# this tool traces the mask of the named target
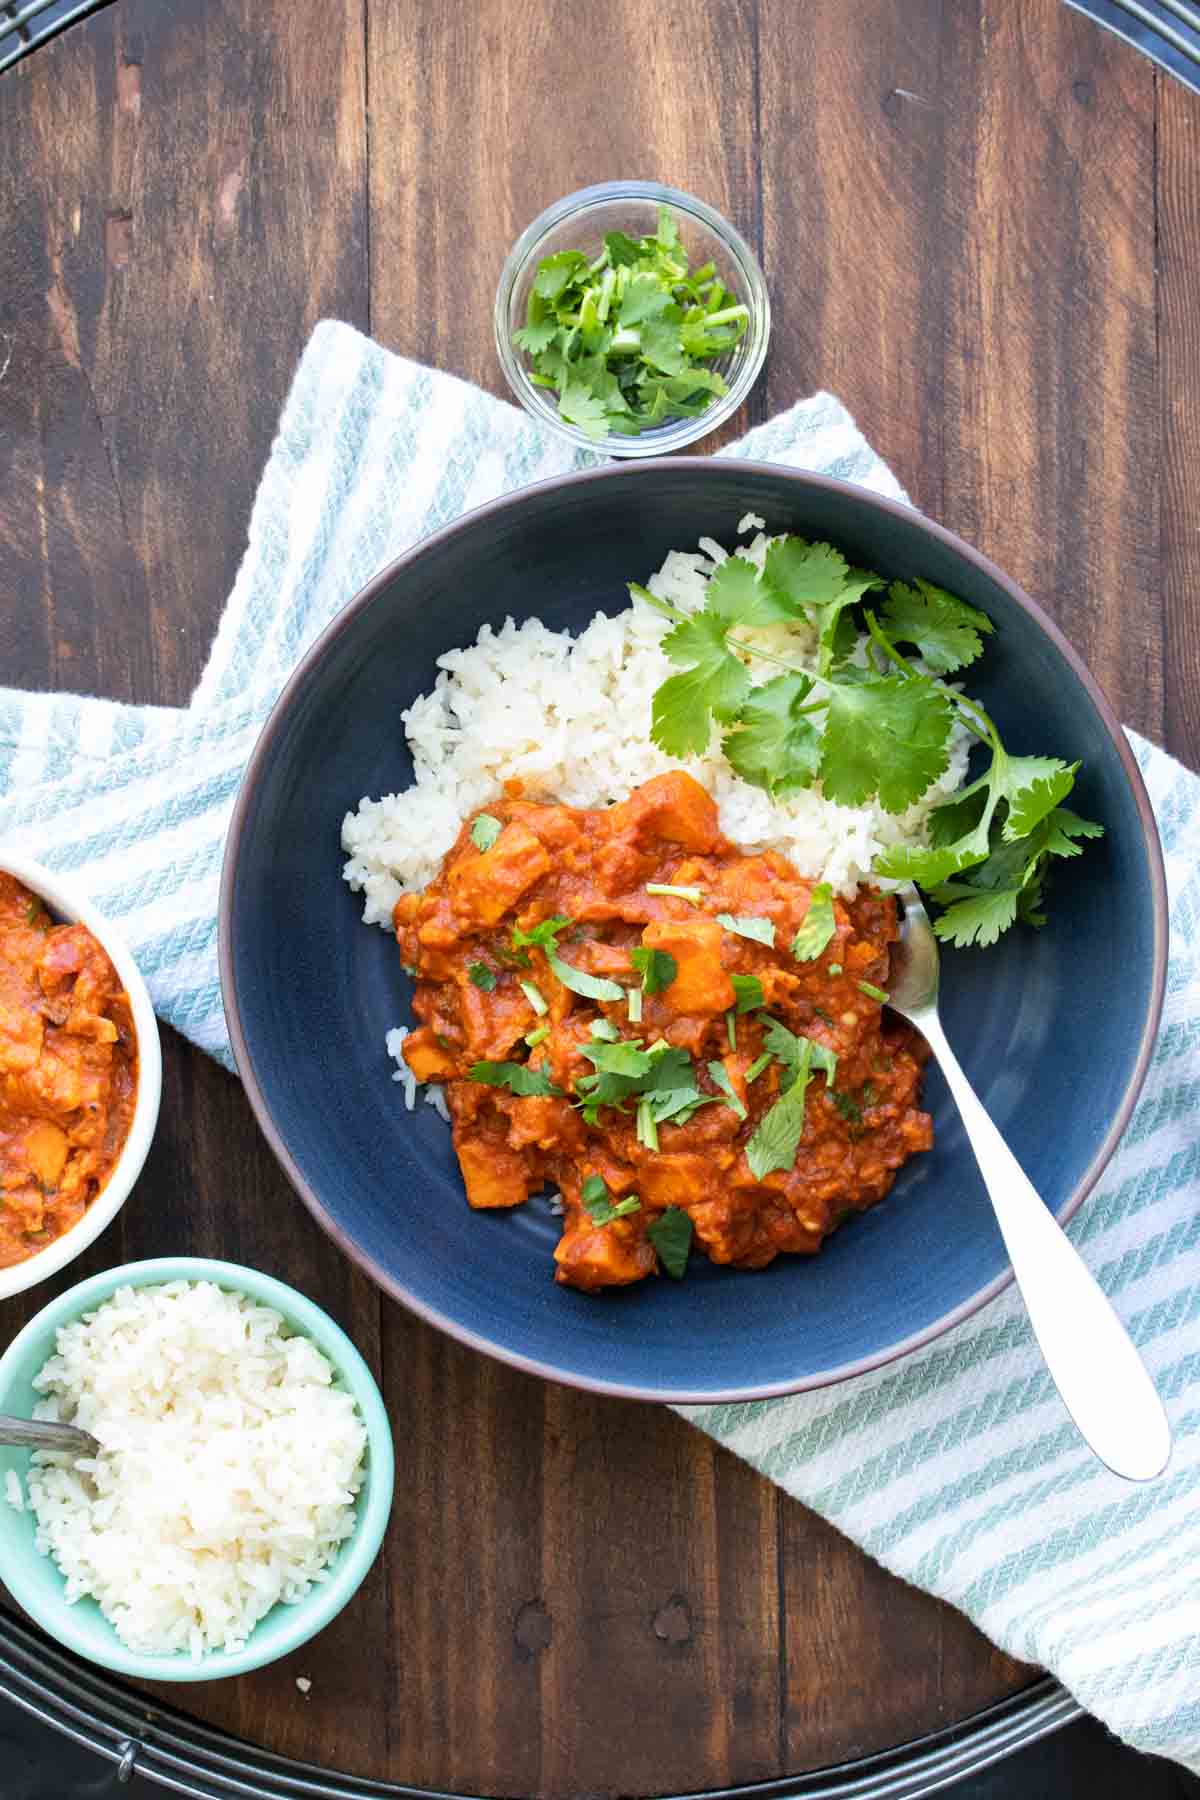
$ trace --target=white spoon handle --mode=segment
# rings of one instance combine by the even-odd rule
[[[936,1015],[925,1014],[919,1027],[938,1059],[961,1116],[994,1210],[1043,1357],[1068,1411],[1095,1454],[1115,1473],[1132,1480],[1149,1480],[1162,1473],[1171,1452],[1170,1428],[1162,1402],[1135,1346],[1100,1287],[1025,1174],[974,1091],[947,1042]]]

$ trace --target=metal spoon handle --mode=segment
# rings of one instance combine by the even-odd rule
[[[72,1452],[78,1455],[95,1455],[101,1447],[91,1434],[71,1426],[45,1421],[29,1420],[0,1414],[0,1443],[24,1448]]]
[[[1029,1180],[983,1106],[946,1041],[935,1015],[925,1014],[919,1026],[938,1059],[959,1111],[994,1209],[1012,1266],[1046,1365],[1076,1425],[1097,1456],[1114,1472],[1131,1480],[1149,1480],[1161,1473],[1171,1453],[1170,1427],[1161,1400],[1137,1350],[1106,1296]]]

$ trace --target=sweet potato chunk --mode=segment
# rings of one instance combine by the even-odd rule
[[[715,920],[698,917],[694,919],[652,921],[643,930],[643,945],[669,953],[677,963],[677,976],[661,996],[662,1002],[680,1015],[708,1015],[724,1013],[736,1003],[733,983],[721,963],[722,928]]]
[[[470,1205],[477,1209],[507,1208],[522,1204],[528,1197],[529,1188],[526,1163],[519,1153],[490,1138],[463,1137],[456,1140],[456,1149]]]
[[[683,770],[667,772],[646,782],[613,811],[613,818],[623,828],[632,828],[640,839],[657,837],[695,852],[711,852],[721,841],[716,805],[706,790]]]
[[[506,825],[489,850],[479,853],[472,845],[449,867],[447,879],[455,914],[469,924],[490,926],[498,923],[528,889],[549,872],[552,866],[550,855],[537,837],[519,820]]]

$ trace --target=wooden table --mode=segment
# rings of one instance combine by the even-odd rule
[[[337,314],[395,349],[503,391],[489,333],[493,285],[511,239],[547,202],[587,182],[633,174],[676,182],[718,205],[759,246],[776,318],[768,367],[737,430],[822,385],[840,393],[922,508],[982,547],[1050,608],[1127,719],[1192,763],[1200,762],[1200,101],[1055,0],[604,0],[589,9],[537,0],[307,0],[118,0],[3,78],[0,116],[0,681],[181,703],[197,678],[242,550],[250,504],[292,369],[315,321]],[[120,1260],[179,1249],[230,1257],[285,1276],[340,1318],[380,1374],[396,1430],[398,1491],[386,1552],[354,1604],[319,1640],[279,1667],[182,1693],[195,1713],[281,1751],[375,1777],[511,1796],[650,1793],[760,1779],[880,1748],[956,1719],[1031,1680],[951,1611],[888,1577],[833,1531],[670,1414],[546,1386],[465,1351],[383,1299],[321,1236],[274,1166],[237,1083],[168,1032],[162,1121],[145,1178],[115,1228],[56,1285]],[[48,1296],[45,1289],[3,1308],[0,1343]]]

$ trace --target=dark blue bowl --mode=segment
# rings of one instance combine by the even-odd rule
[[[734,460],[682,459],[606,468],[529,488],[468,515],[383,571],[328,627],[284,689],[250,761],[228,839],[221,896],[221,982],[237,1061],[259,1121],[295,1188],[324,1227],[388,1292],[461,1340],[549,1378],[636,1397],[699,1402],[767,1395],[835,1382],[925,1343],[993,1298],[1011,1277],[989,1204],[941,1077],[931,1067],[926,1096],[936,1124],[935,1150],[907,1165],[886,1202],[840,1230],[816,1259],[782,1258],[760,1273],[728,1271],[695,1257],[685,1281],[656,1280],[595,1299],[554,1284],[551,1255],[559,1228],[544,1200],[501,1214],[468,1209],[446,1126],[427,1105],[407,1114],[383,1047],[386,1030],[408,1019],[409,986],[390,935],[360,924],[360,903],[341,880],[340,826],[346,809],[412,780],[399,712],[433,682],[437,654],[472,641],[482,623],[537,614],[552,627],[582,627],[596,609],[621,610],[629,579],[645,580],[669,551],[710,535],[729,541],[747,510],[763,515],[769,529],[834,540],[874,570],[940,583],[993,616],[997,629],[972,684],[1012,749],[1082,760],[1077,807],[1108,830],[1056,885],[1047,929],[1011,931],[994,949],[945,954],[943,1020],[970,1078],[1048,1204],[1065,1221],[1097,1180],[1132,1112],[1157,1028],[1166,968],[1166,904],[1160,849],[1145,790],[1118,723],[1082,664],[1048,619],[1001,572],[951,534],[911,510],[834,480]]]

